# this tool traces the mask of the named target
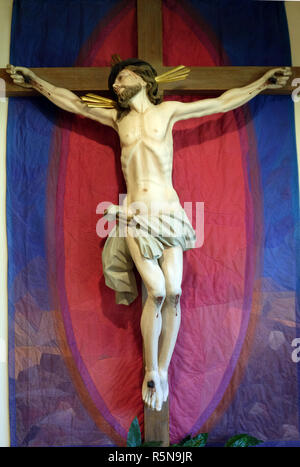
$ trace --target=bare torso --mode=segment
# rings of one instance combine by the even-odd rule
[[[148,211],[154,203],[159,203],[159,208],[164,211],[168,211],[178,209],[179,205],[179,198],[172,184],[173,150],[172,125],[166,102],[158,105],[151,105],[142,113],[132,110],[121,120],[117,123],[121,146],[121,157],[122,169],[126,183],[127,189],[127,207],[133,203],[143,203]]]

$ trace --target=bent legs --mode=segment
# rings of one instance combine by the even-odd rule
[[[126,239],[133,260],[147,290],[147,298],[144,305],[141,320],[141,329],[144,345],[145,369],[145,375],[142,390],[142,394],[145,404],[154,409],[161,410],[162,404],[168,398],[168,368],[174,348],[180,324],[180,309],[179,300],[181,291],[180,287],[182,275],[182,247],[175,247],[166,249],[159,263],[155,260],[144,259],[141,255],[135,239],[129,236]]]

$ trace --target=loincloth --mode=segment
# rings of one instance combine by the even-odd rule
[[[108,220],[117,219],[117,223],[107,237],[102,254],[102,259],[103,271],[106,285],[116,291],[116,303],[121,304],[128,305],[134,301],[138,294],[136,280],[133,270],[134,264],[130,254],[126,240],[126,236],[129,235],[133,237],[137,243],[141,254],[146,259],[156,260],[161,257],[164,249],[169,247],[180,246],[183,251],[193,248],[195,248],[196,238],[195,232],[183,208],[167,213],[161,212],[156,215],[148,215],[138,214],[127,216],[124,213],[121,206],[111,205],[106,215]]]

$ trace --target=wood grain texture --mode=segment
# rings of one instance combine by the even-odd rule
[[[169,446],[170,441],[169,436],[169,404],[168,399],[163,405],[161,411],[155,411],[145,406],[144,409],[144,432],[145,442],[155,441],[162,442],[161,447],[165,447]]]
[[[264,75],[267,71],[279,67],[278,66],[248,66],[244,67],[240,66],[201,67],[190,67],[191,71],[188,78],[183,81],[175,83],[164,83],[164,90],[170,92],[179,91],[185,93],[194,92],[202,94],[219,94],[230,89],[243,87],[255,81]],[[278,89],[266,89],[262,94],[290,94],[296,88],[292,86],[292,82],[295,77],[300,77],[300,67],[291,67],[292,75],[285,87]]]
[[[58,87],[63,87],[75,92],[102,91],[108,91],[108,78],[111,68],[107,67],[52,67],[50,68],[44,67],[42,68],[29,68],[41,78]],[[7,97],[18,96],[31,96],[39,94],[31,89],[23,88],[14,84],[5,69],[0,69],[0,78],[5,81]]]
[[[158,65],[162,65],[162,17],[161,0],[137,0],[137,14],[138,36],[138,57],[150,63],[155,67]]]

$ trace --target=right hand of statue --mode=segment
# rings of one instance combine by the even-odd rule
[[[10,75],[14,83],[22,87],[28,88],[32,88],[33,87],[30,83],[31,79],[35,78],[35,74],[29,69],[25,67],[14,66],[10,64],[8,64],[6,68],[6,72]]]

